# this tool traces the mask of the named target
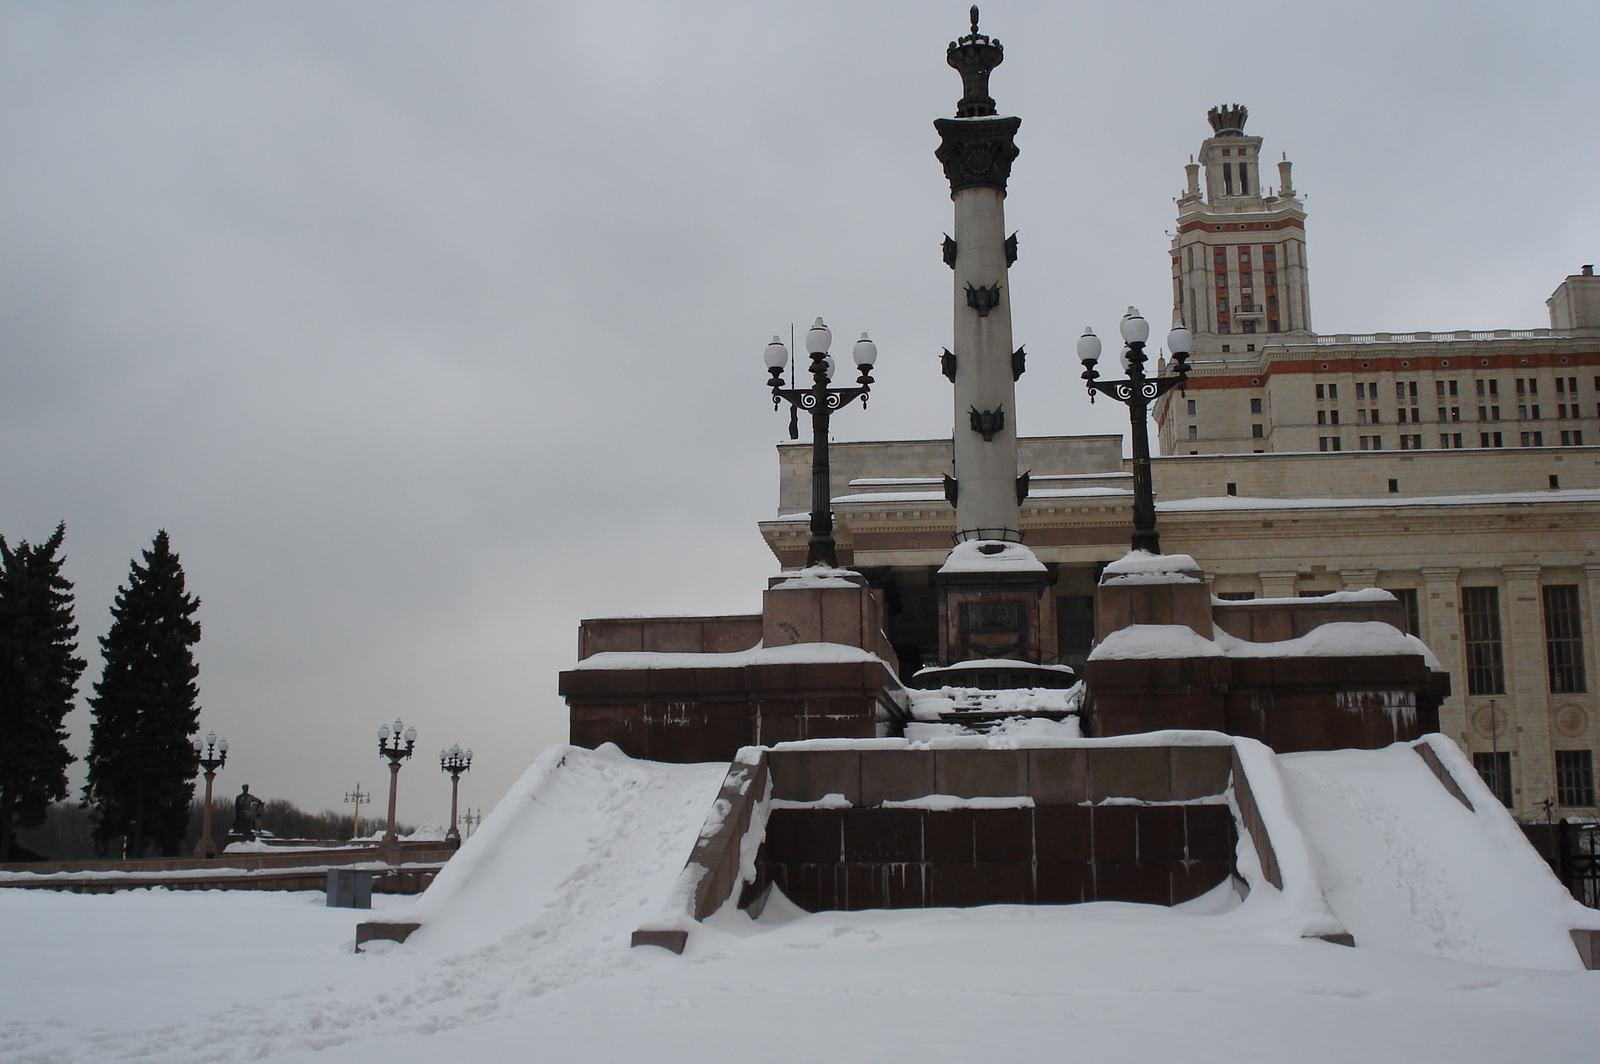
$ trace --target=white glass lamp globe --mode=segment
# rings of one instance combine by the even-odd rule
[[[1139,313],[1135,307],[1130,306],[1120,325],[1120,331],[1123,340],[1130,344],[1147,342],[1149,335],[1149,324]]]
[[[766,346],[764,354],[766,367],[770,370],[781,370],[787,365],[789,354],[787,347],[782,343],[779,336],[774,335],[771,342]]]
[[[1086,326],[1084,333],[1078,340],[1076,350],[1080,361],[1086,365],[1091,365],[1097,361],[1101,354],[1102,347],[1100,339],[1095,335],[1091,327]]]
[[[870,340],[867,333],[863,332],[853,348],[853,356],[855,363],[858,367],[870,367],[874,365],[877,355],[876,345]]]
[[[1166,343],[1170,354],[1189,354],[1192,349],[1192,335],[1189,330],[1180,325],[1169,332]]]
[[[813,325],[806,334],[805,340],[807,352],[811,355],[826,354],[831,344],[831,331],[824,323],[822,318],[818,317]]]

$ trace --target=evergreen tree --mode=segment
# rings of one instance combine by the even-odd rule
[[[0,536],[0,863],[12,859],[16,831],[43,824],[51,802],[67,796],[66,766],[76,759],[66,750],[63,720],[74,704],[77,682],[86,663],[75,656],[77,629],[73,621],[73,585],[60,574],[64,558],[57,555],[65,536],[62,523],[48,540],[35,546],[23,540],[13,549]]]
[[[96,808],[95,842],[106,853],[120,837],[128,857],[142,857],[149,848],[168,856],[177,855],[186,831],[198,760],[188,738],[198,729],[197,670],[191,649],[202,633],[193,616],[201,602],[186,592],[184,572],[164,530],[157,533],[151,549],[143,552],[144,566],[133,560],[127,585],[118,589],[110,630],[100,641],[105,669],[89,702],[94,712],[85,800]]]

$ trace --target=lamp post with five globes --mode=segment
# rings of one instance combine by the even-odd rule
[[[458,795],[459,779],[462,773],[470,770],[473,752],[470,748],[464,751],[458,744],[441,751],[440,759],[441,770],[450,774],[452,781],[452,791],[450,823],[446,839],[459,847],[461,840],[461,836],[457,826]]]
[[[833,335],[819,316],[805,337],[813,384],[805,388],[782,388],[782,376],[790,355],[787,348],[776,335],[765,349],[765,360],[769,373],[774,409],[786,400],[797,410],[811,413],[813,433],[812,496],[806,567],[818,566],[837,567],[832,518],[828,444],[829,421],[832,413],[861,397],[864,407],[873,381],[871,370],[877,355],[876,347],[864,331],[853,347],[852,355],[859,370],[858,388],[829,388],[828,384],[834,372],[833,360],[827,354]]]
[[[392,729],[387,725],[381,725],[378,734],[380,755],[388,759],[391,777],[388,807],[387,829],[382,841],[386,858],[390,864],[401,864],[401,849],[396,830],[397,779],[401,761],[410,758],[414,750],[417,733],[415,727],[405,728],[397,718]]]
[[[1173,388],[1185,389],[1188,372],[1187,362],[1192,346],[1191,333],[1179,323],[1167,336],[1167,346],[1176,364],[1176,374],[1169,377],[1146,377],[1144,367],[1147,357],[1144,350],[1149,334],[1149,326],[1134,306],[1129,308],[1120,325],[1120,333],[1125,345],[1120,362],[1129,379],[1116,381],[1099,381],[1096,366],[1101,353],[1101,342],[1089,327],[1077,342],[1077,353],[1084,366],[1083,375],[1092,401],[1097,391],[1128,406],[1131,418],[1134,490],[1132,548],[1160,555],[1151,472],[1147,420],[1148,405]]]
[[[205,771],[205,798],[202,813],[202,828],[194,852],[195,857],[212,858],[217,855],[216,845],[211,832],[213,785],[216,772],[225,765],[229,745],[226,738],[219,740],[214,733],[208,733],[204,741],[197,738],[192,743],[200,767]]]

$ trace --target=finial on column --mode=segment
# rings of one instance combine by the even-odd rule
[[[947,50],[947,63],[962,75],[964,96],[959,104],[956,117],[963,118],[991,116],[996,114],[995,101],[989,96],[988,81],[991,71],[1003,61],[1003,48],[1000,42],[979,32],[979,9],[975,5],[970,9],[971,33],[950,43]]]

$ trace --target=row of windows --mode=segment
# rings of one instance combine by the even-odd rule
[[[1270,270],[1275,267],[1277,260],[1276,245],[1264,245],[1260,247],[1262,264]],[[1252,247],[1248,245],[1236,246],[1238,264],[1243,268],[1248,268],[1252,261]],[[1227,247],[1215,247],[1213,251],[1214,266],[1221,267],[1224,272],[1228,264]],[[1191,244],[1187,249],[1187,268],[1193,270],[1196,265],[1196,245]]]
[[[1415,405],[1419,398],[1419,381],[1394,381],[1397,400]],[[1441,380],[1434,380],[1436,398],[1460,396],[1459,379]],[[1474,380],[1476,395],[1486,398],[1499,396],[1498,379],[1484,378]],[[1357,381],[1355,385],[1355,397],[1359,399],[1379,399],[1379,386],[1377,381]],[[1578,394],[1578,377],[1557,377],[1555,394],[1573,396]],[[1517,396],[1531,396],[1539,394],[1537,378],[1516,378],[1515,383]],[[1315,396],[1318,401],[1337,400],[1339,384],[1335,383],[1315,384]],[[1595,391],[1600,391],[1600,375],[1594,378]]]
[[[1417,424],[1422,422],[1421,407],[1402,407],[1395,410],[1395,422],[1399,424]],[[1381,408],[1357,408],[1355,424],[1363,425],[1384,423]],[[1544,421],[1542,406],[1535,404],[1518,406],[1516,419],[1520,421]],[[1318,409],[1316,413],[1316,425],[1341,425],[1341,412],[1336,409]],[[1496,422],[1503,420],[1500,406],[1486,406],[1477,407],[1477,421]],[[1437,407],[1436,420],[1442,423],[1462,421],[1460,407]],[[1558,404],[1556,421],[1583,417],[1577,404]],[[1251,400],[1252,406],[1251,413],[1261,413],[1258,400]],[[1187,412],[1192,415],[1196,413],[1195,401],[1191,400]],[[1596,416],[1600,416],[1599,408]]]
[[[1399,450],[1424,450],[1423,434],[1400,434],[1396,438]],[[1503,432],[1479,432],[1478,447],[1483,448],[1503,448],[1505,444]],[[1547,443],[1541,430],[1520,433],[1519,445],[1525,447],[1545,447]],[[1438,449],[1458,449],[1465,446],[1462,433],[1439,434]],[[1562,430],[1559,435],[1559,446],[1585,446],[1583,431]],[[1382,435],[1358,436],[1360,450],[1384,450]],[[1319,451],[1342,451],[1342,437],[1319,437]],[[1264,438],[1264,426],[1252,425],[1252,438]],[[1198,440],[1198,426],[1189,426],[1189,440]]]
[[[1555,752],[1556,786],[1555,805],[1572,808],[1594,807],[1595,801],[1593,754],[1591,750],[1559,750]],[[1473,758],[1474,768],[1498,800],[1508,808],[1513,806],[1511,755],[1508,751],[1475,752]]]

